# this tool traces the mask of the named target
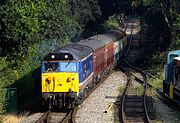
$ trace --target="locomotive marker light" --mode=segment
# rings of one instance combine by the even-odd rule
[[[61,78],[58,78],[58,82],[62,81],[61,80]]]

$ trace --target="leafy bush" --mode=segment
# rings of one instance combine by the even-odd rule
[[[115,28],[119,27],[120,24],[118,19],[117,16],[111,16],[106,20],[105,21],[105,22],[100,25],[98,31],[101,32],[101,33],[111,29],[117,29]]]

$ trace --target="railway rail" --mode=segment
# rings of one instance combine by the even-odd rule
[[[68,110],[70,111],[64,112],[51,112],[51,110],[49,110],[42,115],[35,123],[67,123],[69,122],[74,123],[73,118],[74,120],[73,116],[73,112],[76,110],[73,109]]]
[[[139,96],[135,95],[130,94],[129,89],[132,84],[132,74],[129,69],[124,69],[123,67],[123,71],[126,75],[128,79],[127,80],[126,88],[125,89],[123,93],[121,107],[121,121],[122,123],[127,122],[145,122],[149,123],[150,121],[149,115],[147,109],[147,100],[146,96],[147,86],[147,79],[146,74],[145,74],[141,71],[136,69],[137,72],[141,73],[141,74],[143,77],[142,85],[144,90],[143,91],[143,95]],[[127,64],[130,64],[126,62],[124,62]]]
[[[132,37],[133,29],[133,20],[131,18],[131,21],[130,19],[128,23],[127,23],[125,28],[124,31],[127,31],[128,26],[129,28],[129,22],[131,24],[130,27],[131,30],[129,35],[130,35],[128,38],[128,44],[126,53],[124,55],[125,58],[128,54],[132,43],[132,39],[133,35]]]
[[[48,123],[50,121],[50,117],[51,111],[49,110],[43,114],[35,123],[44,123],[42,122]]]

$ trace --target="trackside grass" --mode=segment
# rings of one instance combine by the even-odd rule
[[[29,113],[27,112],[25,113],[23,113],[19,115],[16,115],[15,113],[3,115],[2,118],[2,122],[5,123],[20,123],[27,117]]]

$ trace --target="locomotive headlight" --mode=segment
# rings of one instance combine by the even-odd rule
[[[68,55],[65,55],[66,60],[68,57]]]
[[[52,55],[51,58],[54,59],[55,57],[55,55]]]
[[[71,88],[69,88],[69,92],[73,92],[73,89]]]
[[[58,80],[59,83],[61,80],[61,78],[56,79]]]

